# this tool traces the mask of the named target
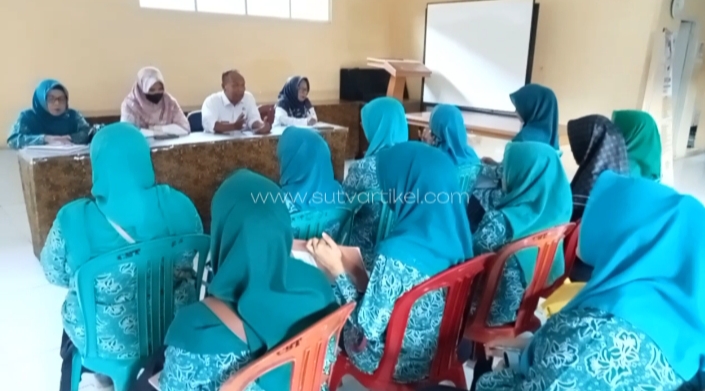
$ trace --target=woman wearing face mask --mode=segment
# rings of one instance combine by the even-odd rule
[[[68,91],[59,81],[47,79],[41,82],[34,91],[31,109],[23,110],[10,132],[7,142],[10,148],[19,149],[33,145],[58,144],[84,144],[88,142],[91,127],[80,113],[68,107]]]
[[[165,91],[163,75],[156,67],[144,67],[138,73],[137,80],[131,91],[124,100],[121,107],[121,122],[128,122],[142,129],[151,129],[155,127],[166,125],[176,125],[190,132],[189,122],[175,98]]]
[[[308,78],[300,75],[289,78],[279,94],[279,99],[276,106],[274,124],[273,126],[312,126],[318,121],[316,113],[308,97],[310,86]]]

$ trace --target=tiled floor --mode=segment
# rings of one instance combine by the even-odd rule
[[[60,361],[58,351],[61,333],[60,308],[64,295],[64,289],[52,286],[47,283],[31,248],[29,227],[25,211],[16,157],[13,151],[0,150],[0,306],[3,316],[0,325],[0,377],[3,383],[2,390],[19,390],[46,391],[58,389]],[[694,194],[701,200],[705,200],[705,154],[676,162],[676,187],[682,191]],[[478,152],[482,156],[488,155],[500,161],[504,143],[484,139],[475,144]],[[570,177],[575,172],[575,166],[569,151],[564,151],[563,159]],[[360,388],[348,384],[345,388],[350,391]]]

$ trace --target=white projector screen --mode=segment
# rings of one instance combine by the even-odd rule
[[[508,95],[526,84],[529,80],[529,58],[532,54],[534,5],[534,0],[486,0],[480,1],[428,4],[427,8],[424,59],[424,63],[432,72],[431,76],[424,79],[423,92],[423,102],[430,104],[447,103],[470,109],[485,111],[510,113],[516,111]]]

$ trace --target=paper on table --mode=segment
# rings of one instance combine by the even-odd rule
[[[158,391],[160,391],[159,382],[161,372],[158,373],[149,378],[149,383]]]
[[[45,145],[38,145],[28,146],[24,148],[34,156],[38,155],[49,156],[54,156],[69,155],[76,154],[88,151],[89,147],[87,145],[65,144],[49,144]]]
[[[362,256],[359,247],[339,246],[342,256],[343,267],[360,293],[365,291],[369,281],[369,277],[363,263]],[[294,240],[292,248],[292,256],[314,266],[318,266],[313,256],[308,251],[306,247],[306,240],[297,240]],[[332,276],[327,277],[332,280]]]
[[[143,135],[148,138],[157,137],[161,135],[182,136],[186,136],[190,133],[188,131],[175,124],[171,124],[167,125],[162,125],[154,126],[153,129],[140,129]]]

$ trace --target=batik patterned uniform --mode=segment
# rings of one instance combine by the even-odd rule
[[[595,309],[576,308],[572,310],[561,312],[550,318],[534,337],[535,346],[532,353],[534,363],[525,376],[511,369],[486,374],[478,380],[477,391],[514,391],[553,390],[557,391],[582,390],[644,391],[648,390],[671,391],[697,391],[677,375],[657,345],[646,335],[624,320]]]
[[[139,354],[139,337],[137,332],[138,320],[136,267],[134,263],[126,262],[114,266],[110,272],[100,275],[96,281],[96,312],[98,351],[99,357],[117,359],[136,358]],[[73,270],[67,260],[70,255],[66,252],[66,242],[62,235],[58,219],[53,225],[47,238],[46,244],[40,255],[40,261],[49,282],[70,289],[62,308],[63,323],[65,331],[79,351],[85,351],[85,323],[76,292],[77,288],[76,274],[77,270]],[[175,311],[198,300],[195,289],[195,273],[193,269],[194,252],[188,252],[175,264],[174,275],[175,288],[174,293]],[[194,215],[194,233],[202,233],[202,227],[199,215]]]
[[[526,285],[521,268],[515,257],[511,257],[506,263],[493,301],[490,308],[490,312],[487,323],[488,326],[498,326],[514,322],[526,289]],[[512,232],[506,218],[501,212],[491,211],[486,213],[481,222],[477,231],[473,234],[474,248],[474,253],[479,255],[498,251],[505,245],[511,242]],[[472,306],[474,312],[481,299],[482,288],[478,286]]]
[[[363,204],[355,215],[351,232],[350,245],[355,246],[360,248],[364,260],[371,261],[375,260],[374,249],[376,242],[382,209],[382,203],[371,203],[369,197],[360,194],[368,192],[369,194],[380,193],[377,175],[377,166],[375,157],[368,157],[354,162],[350,165],[348,174],[343,183],[343,187],[349,199],[354,201],[358,199]],[[373,265],[366,262],[366,270],[371,271]]]
[[[415,286],[427,280],[429,276],[402,262],[379,254],[376,259],[365,294],[360,294],[347,275],[341,275],[336,279],[334,291],[340,303],[359,302],[343,331],[343,338],[346,352],[355,366],[364,372],[371,373],[376,370],[383,354],[387,328],[394,305],[401,296]],[[402,382],[412,382],[425,378],[428,374],[437,347],[440,326],[445,304],[445,290],[439,290],[428,293],[416,302],[412,308],[395,372],[395,379]],[[364,339],[364,348],[359,348]]]

